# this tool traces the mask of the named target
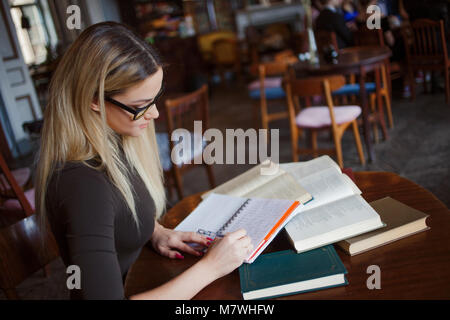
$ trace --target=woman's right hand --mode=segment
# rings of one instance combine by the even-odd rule
[[[222,239],[214,241],[213,245],[208,250],[201,262],[207,264],[209,270],[215,273],[215,278],[219,278],[231,272],[241,265],[251,252],[253,248],[250,237],[246,235],[246,232],[243,228],[234,232],[226,234]]]

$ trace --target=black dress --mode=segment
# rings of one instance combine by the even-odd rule
[[[88,167],[80,162],[67,162],[61,168],[59,179],[55,173],[51,179],[46,198],[49,222],[59,247],[62,258],[66,266],[73,265],[79,266],[81,273],[81,289],[70,289],[71,299],[124,299],[124,280],[128,270],[138,257],[142,248],[151,237],[154,230],[155,212],[154,202],[139,175],[135,171],[130,179],[135,192],[136,211],[140,222],[138,230],[132,214],[120,192],[111,182],[106,173]],[[96,162],[90,159],[90,164]]]

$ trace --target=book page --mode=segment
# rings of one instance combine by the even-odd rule
[[[247,199],[243,198],[233,197],[216,194],[212,194],[207,199],[201,202],[197,208],[190,213],[174,230],[181,231],[196,232],[200,229],[213,232],[217,232],[231,217],[241,206]]]
[[[295,162],[280,164],[280,168],[289,173],[298,181],[308,176],[330,168],[334,168],[337,172],[341,173],[341,170],[337,163],[332,160],[329,156],[325,155],[306,162]]]
[[[247,192],[242,196],[252,198],[256,197],[258,198],[275,199],[283,199],[296,200],[302,202],[302,203],[308,201],[310,197],[309,193],[301,186],[299,185],[291,175],[287,173],[283,173],[282,175],[279,175],[268,183],[262,185],[248,192]]]
[[[258,246],[264,239],[272,229],[294,203],[294,201],[289,200],[265,199],[251,198],[247,204],[246,204],[229,224],[224,228],[223,233],[233,232],[242,228],[247,231],[247,235],[251,238],[254,250],[256,250]]]
[[[354,187],[349,183],[350,179],[346,179],[343,174],[337,171],[333,168],[329,168],[308,176],[298,181],[301,185],[303,187],[313,196],[314,200],[305,205],[305,210],[307,210],[321,206],[328,203],[356,194],[360,194],[361,192],[356,186]]]
[[[273,239],[274,235],[282,229],[287,221],[298,212],[299,203],[291,200],[246,198],[241,198],[225,195],[213,194],[206,199],[187,217],[174,229],[178,231],[195,232],[200,231],[214,233],[213,237],[235,231],[242,228],[246,230],[247,234],[252,239],[253,250],[246,259],[246,262],[252,262],[262,252],[261,248],[268,244]],[[195,247],[197,244],[189,244]],[[201,234],[209,235],[206,232]]]
[[[270,175],[261,175],[261,167],[269,167],[268,162],[263,163],[254,167],[240,175],[232,179],[202,195],[202,199],[206,199],[211,193],[224,194],[240,197],[244,196],[259,187],[266,184],[270,184],[271,181],[284,173],[284,171],[279,168],[276,174]]]
[[[357,224],[371,219],[378,220],[380,225],[382,225],[379,215],[375,211],[360,195],[354,195],[317,208],[301,212],[294,217],[286,226],[286,230],[293,241],[296,242],[331,232],[335,230]],[[355,225],[355,233],[358,232]],[[340,239],[329,239],[332,240],[342,240]]]

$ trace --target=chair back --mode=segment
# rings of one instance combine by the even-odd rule
[[[175,129],[183,128],[193,132],[194,128],[194,120],[202,121],[202,135],[209,127],[209,110],[208,87],[206,84],[200,88],[193,92],[174,99],[167,99],[165,102],[165,108],[169,137]]]
[[[232,65],[238,63],[239,58],[238,47],[238,43],[236,39],[226,38],[216,39],[212,44],[212,50],[213,62],[217,65]]]
[[[34,214],[21,220],[10,226],[0,229],[0,288],[6,291],[13,289],[28,277],[55,259],[59,256],[58,248],[55,240],[48,226],[45,238],[45,242],[41,242],[42,231],[38,224],[38,217]]]
[[[443,20],[437,21],[426,19],[419,19],[412,22],[409,27],[402,28],[402,35],[405,43],[407,60],[409,65],[432,65],[444,63],[444,62],[448,57]]]
[[[215,32],[205,33],[207,34],[202,34],[197,37],[198,47],[204,61],[208,62],[212,62],[213,57],[212,54],[212,45],[216,40],[221,39],[227,38],[228,39],[232,39],[236,38],[236,37],[235,33],[228,31],[213,31]]]
[[[261,111],[264,114],[268,114],[265,88],[265,81],[266,77],[270,77],[279,76],[284,78],[287,74],[289,66],[294,63],[298,61],[297,56],[291,56],[278,60],[280,61],[274,61],[258,64],[260,65],[253,65],[251,68],[251,73],[258,74],[260,91]]]
[[[364,26],[353,32],[353,35],[355,46],[378,46],[383,47],[385,46],[384,37],[382,29],[369,29],[365,26]]]
[[[338,51],[339,49],[337,41],[336,35],[334,32],[322,30],[316,30],[314,33],[317,49],[320,55],[321,53],[322,55],[323,49],[331,45],[332,46],[333,46],[335,51]]]
[[[298,62],[298,58],[294,55],[283,55],[278,57],[273,61],[257,64],[252,65],[250,70],[253,75],[258,76],[261,81],[263,81],[265,77],[276,76],[281,76],[285,75],[288,69],[289,65],[293,64]]]
[[[3,183],[7,182],[10,186],[10,188],[19,202],[24,212],[24,217],[32,215],[34,211],[31,205],[27,199],[22,189],[17,182],[10,170],[5,160],[0,153],[0,168],[1,172],[6,179],[0,179]]]
[[[325,96],[338,89],[345,85],[346,81],[344,76],[340,75],[333,75],[331,76],[324,76],[301,78],[296,78],[291,76],[287,78],[286,86],[289,90],[293,96],[303,98],[310,97],[316,95],[320,95]]]
[[[334,128],[336,125],[333,108],[333,102],[331,92],[341,88],[346,82],[345,77],[341,75],[323,76],[318,77],[296,78],[291,71],[290,74],[286,79],[285,87],[288,103],[289,115],[291,126],[291,131],[296,133],[297,129],[295,121],[296,116],[300,109],[299,98],[304,98],[308,100],[311,97],[317,95],[324,96],[329,109],[332,125]]]

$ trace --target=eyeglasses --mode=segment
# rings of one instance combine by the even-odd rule
[[[110,97],[105,96],[105,100],[127,111],[132,114],[133,114],[133,119],[131,120],[137,120],[143,116],[147,111],[148,109],[157,103],[157,101],[161,96],[164,92],[164,87],[162,87],[160,91],[149,104],[143,107],[138,108],[134,108],[126,105]]]

